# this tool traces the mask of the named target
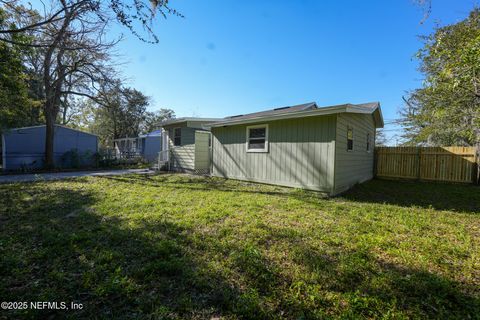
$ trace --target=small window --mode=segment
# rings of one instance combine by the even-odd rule
[[[268,125],[258,125],[256,126],[251,126],[247,127],[247,152],[268,152]]]
[[[369,152],[370,152],[370,133],[367,133],[366,142],[366,151]]]
[[[347,129],[347,151],[352,151],[353,149],[353,128],[349,127]]]
[[[174,128],[174,146],[181,146],[181,128]]]

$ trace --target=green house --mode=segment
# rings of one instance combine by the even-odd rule
[[[211,139],[209,131],[204,126],[220,119],[208,118],[178,118],[163,122],[159,125],[162,129],[162,144],[161,151],[159,155],[159,166],[167,169],[173,171],[200,173],[204,174],[209,173],[211,161]]]
[[[171,150],[171,167],[175,170],[208,172],[213,176],[293,187],[322,191],[333,195],[345,191],[354,185],[373,178],[374,162],[374,151],[376,128],[383,128],[383,119],[379,103],[347,104],[325,107],[319,107],[313,102],[300,105],[285,107],[249,114],[232,116],[221,119],[206,119],[192,118],[188,121],[168,125],[164,127],[169,132],[170,144],[181,148],[177,151]],[[211,134],[211,143],[208,137],[208,129]]]

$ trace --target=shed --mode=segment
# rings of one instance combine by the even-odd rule
[[[277,108],[257,113],[228,117],[210,124],[212,139],[212,175],[221,177],[294,187],[322,191],[333,195],[349,189],[353,185],[374,178],[374,150],[376,129],[384,126],[379,102],[360,104],[346,104],[319,108],[315,102],[300,105]]]
[[[25,170],[38,169],[44,167],[46,125],[10,129],[4,132],[2,136],[2,144],[3,166],[3,170]],[[91,166],[95,164],[95,155],[98,149],[98,136],[60,125],[55,125],[54,130],[54,157],[56,166],[61,167]]]
[[[160,123],[163,137],[162,142],[162,149],[159,159],[159,167],[166,166],[171,170],[185,172],[208,173],[210,168],[210,149],[211,141],[209,131],[205,129],[205,126],[219,120],[214,118],[177,118]]]

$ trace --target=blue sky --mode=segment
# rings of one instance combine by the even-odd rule
[[[422,76],[417,70],[418,62],[412,57],[422,44],[417,35],[430,34],[435,23],[448,24],[464,19],[476,3],[471,0],[433,0],[431,17],[422,25],[423,12],[411,0],[377,1],[250,0],[242,1],[226,0],[222,1],[172,0],[170,5],[185,14],[185,18],[170,17],[166,20],[159,19],[155,25],[161,43],[153,45],[143,43],[126,33],[126,40],[117,48],[127,65],[121,67],[123,73],[129,80],[129,84],[153,98],[152,111],[163,107],[173,109],[178,116],[219,117],[314,101],[323,106],[349,102],[356,103],[380,101],[386,119],[397,118],[404,93],[421,85]],[[387,132],[393,143],[395,131],[387,126]]]

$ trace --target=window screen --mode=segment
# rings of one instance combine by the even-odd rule
[[[348,127],[347,130],[347,149],[348,151],[352,151],[353,149],[353,129],[350,127]]]
[[[174,146],[180,146],[181,144],[181,128],[175,128],[174,131]]]
[[[265,126],[258,127],[256,126],[257,127],[252,127],[247,129],[247,150],[252,151],[267,151],[267,142],[268,144],[267,135],[267,127]]]

